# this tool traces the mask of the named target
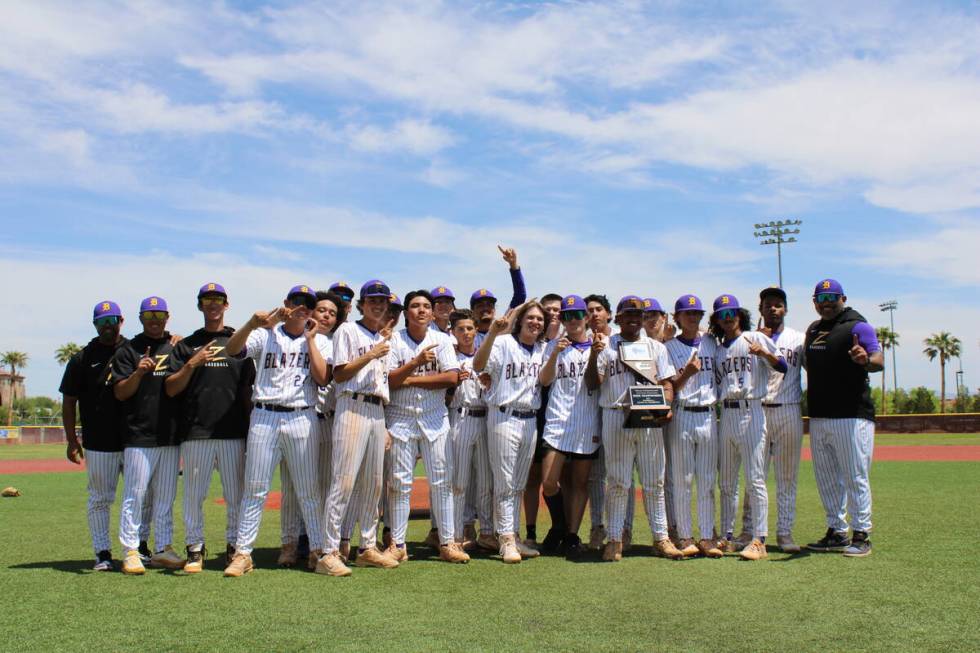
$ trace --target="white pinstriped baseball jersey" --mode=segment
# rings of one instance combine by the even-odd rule
[[[536,341],[529,349],[520,343],[516,337],[510,334],[501,334],[494,342],[485,370],[492,378],[491,389],[485,394],[488,405],[507,407],[517,410],[536,410],[540,407],[541,395],[538,376],[544,361],[545,343]]]
[[[336,396],[333,381],[326,386],[318,386],[317,402],[316,407],[318,413],[326,414],[335,409],[336,403]],[[331,334],[326,336],[331,342],[331,350],[332,352],[333,338]]]
[[[390,400],[385,409],[386,423],[393,438],[406,440],[420,430],[430,442],[445,434],[448,425],[444,389],[429,389],[407,386],[402,386],[391,392]],[[436,360],[412,371],[412,376],[429,376],[460,368],[451,342],[448,336],[436,330],[427,329],[422,341],[416,342],[406,328],[397,332],[391,339],[391,350],[387,358],[389,371],[404,365],[429,346],[436,345]]]
[[[772,370],[765,360],[750,353],[749,342],[757,342],[768,352],[777,356],[781,356],[774,342],[761,332],[747,331],[728,344],[723,343],[718,346],[715,357],[715,380],[718,386],[718,398],[724,400],[750,399],[759,400],[765,396],[769,377]]]
[[[249,334],[245,347],[245,355],[255,360],[256,376],[253,388],[253,402],[273,404],[288,407],[310,407],[317,403],[317,386],[310,373],[310,358],[305,335],[292,336],[285,332],[281,324],[271,329],[257,329]],[[318,334],[314,337],[318,348],[326,363],[331,364],[332,352],[330,339]]]
[[[460,371],[469,370],[471,373],[470,377],[460,382],[456,389],[449,407],[455,409],[462,407],[477,408],[486,406],[483,389],[477,374],[473,372],[472,363],[474,357],[457,351],[456,355]]]
[[[620,334],[615,334],[608,339],[607,345],[597,357],[598,374],[606,380],[600,385],[599,405],[604,408],[612,408],[624,405],[624,399],[630,386],[641,383],[634,371],[619,360],[619,343],[624,340]],[[675,368],[671,362],[666,347],[661,343],[641,333],[636,342],[650,342],[653,349],[653,360],[656,370],[656,377],[660,382],[677,374]]]
[[[571,344],[558,354],[556,364],[556,376],[550,387],[543,438],[551,445],[560,451],[584,454],[592,454],[601,445],[601,424],[598,406],[598,392],[589,391],[584,382],[584,375],[590,355],[591,343],[586,342],[584,347],[577,347]],[[558,342],[553,340],[547,346],[544,359],[549,360]]]
[[[679,389],[675,388],[674,397],[676,404],[680,406],[698,407],[711,406],[717,401],[717,391],[714,374],[715,357],[717,350],[717,342],[711,335],[697,337],[693,342],[689,343],[680,337],[675,337],[665,343],[673,365],[679,373],[690,359],[693,352],[697,349],[701,365],[701,370],[693,376],[686,380],[683,386]]]
[[[774,335],[773,340],[786,362],[787,370],[784,374],[774,369],[769,378],[766,395],[764,399],[764,403],[793,404],[800,403],[802,394],[801,383],[801,372],[802,356],[805,334],[785,326],[782,330]]]
[[[334,347],[333,366],[345,365],[364,354],[384,340],[380,333],[371,331],[358,322],[345,322],[335,331],[333,341]],[[359,393],[381,397],[386,404],[389,398],[387,357],[370,361],[351,378],[343,382],[334,382],[335,394],[350,393]]]

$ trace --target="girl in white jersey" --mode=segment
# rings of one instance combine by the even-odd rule
[[[487,373],[491,381],[486,396],[488,407],[488,446],[493,476],[495,525],[500,539],[500,552],[505,563],[519,563],[523,558],[536,556],[539,552],[523,545],[517,538],[520,513],[520,503],[533,456],[536,436],[536,412],[540,406],[540,388],[538,377],[544,361],[544,336],[545,314],[540,304],[532,300],[494,321],[474,358],[473,370]]]

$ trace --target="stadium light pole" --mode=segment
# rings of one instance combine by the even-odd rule
[[[894,312],[897,308],[898,304],[897,300],[889,300],[878,305],[882,312],[889,312],[890,320],[890,327],[892,332],[895,333],[894,324]],[[897,389],[898,391],[897,380],[896,347],[892,346],[892,350],[893,388],[893,402],[897,400]]]
[[[779,288],[783,287],[781,245],[798,241],[794,236],[800,233],[798,226],[802,224],[802,220],[779,220],[766,223],[758,223],[754,225],[755,229],[754,236],[761,239],[759,244],[764,245],[776,244],[777,248],[777,257]]]

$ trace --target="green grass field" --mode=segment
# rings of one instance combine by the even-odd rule
[[[980,650],[975,608],[980,602],[980,565],[973,547],[980,534],[976,512],[980,486],[980,463],[875,463],[872,475],[875,523],[873,556],[850,560],[834,554],[789,556],[772,550],[768,561],[749,563],[737,559],[669,561],[649,556],[650,532],[638,514],[636,548],[621,564],[541,558],[513,566],[482,556],[465,566],[448,566],[410,543],[413,559],[397,570],[356,569],[352,578],[338,579],[273,567],[278,545],[278,511],[266,512],[255,557],[258,569],[242,579],[223,579],[217,554],[223,547],[223,508],[212,501],[218,496],[216,481],[207,508],[207,536],[214,549],[203,575],[151,570],[143,578],[93,572],[86,518],[84,473],[5,475],[1,484],[20,487],[25,496],[0,500],[0,580],[5,608],[0,612],[1,650],[321,650],[617,650],[703,650],[707,651],[806,650]],[[802,464],[796,537],[804,542],[822,535],[824,527],[810,464]],[[429,524],[413,521],[408,539],[421,542]],[[178,497],[175,541],[183,540]]]

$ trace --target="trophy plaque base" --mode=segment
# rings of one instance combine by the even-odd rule
[[[657,385],[636,385],[630,387],[628,391],[629,405],[625,410],[624,428],[658,428],[662,426],[662,421],[670,411],[670,404],[665,401],[664,387]]]

